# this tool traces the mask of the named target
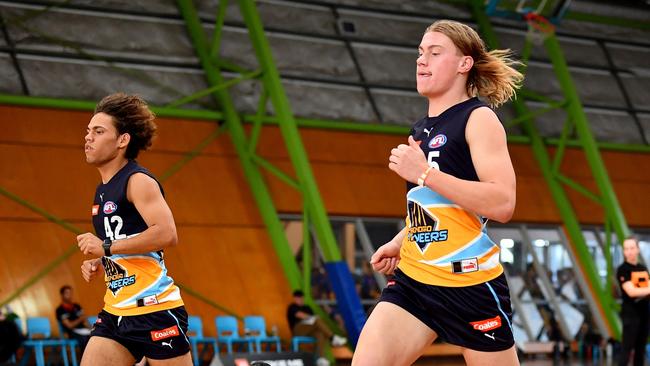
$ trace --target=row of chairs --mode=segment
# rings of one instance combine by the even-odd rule
[[[50,323],[48,317],[31,317],[26,319],[26,328],[27,338],[22,345],[24,349],[23,356],[20,361],[21,366],[26,365],[32,352],[34,353],[37,366],[45,366],[45,349],[52,348],[59,351],[64,366],[68,366],[72,363],[72,366],[77,366],[76,348],[78,345],[76,340],[63,338],[63,329],[59,328],[60,334],[60,338],[52,338]],[[21,332],[23,328],[20,319],[15,320],[17,326]],[[11,361],[16,363],[16,356],[14,355]],[[68,348],[70,351],[70,361],[68,358]]]
[[[200,316],[188,316],[188,335],[191,345],[192,355],[196,366],[199,362],[198,345],[202,344],[205,352],[207,345],[212,347],[215,354],[219,353],[219,344],[225,344],[229,354],[233,353],[233,346],[240,345],[248,352],[262,352],[263,345],[267,345],[270,350],[274,344],[277,352],[282,352],[281,339],[275,335],[268,335],[265,320],[262,316],[246,316],[243,321],[246,334],[240,335],[238,320],[232,316],[216,316],[215,321],[217,332],[217,337],[204,337],[203,332],[203,325]],[[78,345],[77,340],[64,338],[63,327],[59,324],[59,330],[60,338],[52,338],[50,323],[48,317],[31,317],[26,319],[26,331],[28,339],[23,343],[24,353],[20,365],[26,364],[33,349],[37,366],[45,366],[45,348],[60,349],[60,353],[64,366],[77,366],[76,349]],[[292,337],[292,350],[298,352],[301,343],[315,343],[315,339],[311,337]],[[87,318],[91,325],[96,322],[97,316]],[[22,325],[19,319],[15,319],[17,325],[22,332]],[[68,348],[70,352],[70,360],[68,356]]]
[[[281,339],[275,335],[268,335],[267,332],[265,319],[261,316],[246,316],[243,320],[243,324],[246,334],[242,335],[239,334],[239,325],[237,319],[232,316],[217,316],[215,319],[217,334],[216,338],[203,336],[203,327],[201,318],[198,316],[188,316],[188,333],[192,349],[194,364],[198,365],[200,360],[198,352],[198,345],[201,344],[212,346],[215,354],[219,353],[218,343],[225,344],[229,354],[233,354],[233,345],[240,345],[245,346],[248,352],[254,352],[258,353],[262,351],[262,345],[267,344],[270,350],[274,344],[277,352],[282,352]],[[315,344],[316,340],[312,337],[294,336],[291,342],[293,351],[298,352],[301,344]]]

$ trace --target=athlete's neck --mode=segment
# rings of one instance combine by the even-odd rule
[[[625,261],[632,265],[635,265],[635,267],[638,263],[638,258],[634,258],[634,260],[627,260]]]
[[[108,183],[113,176],[128,163],[128,160],[124,158],[116,158],[109,161],[102,165],[97,167],[98,170],[102,179],[102,183],[104,184]]]
[[[464,102],[470,98],[464,89],[455,92],[449,91],[444,94],[435,96],[429,96],[428,99],[429,103],[428,110],[428,117],[437,117],[446,110],[455,105]]]

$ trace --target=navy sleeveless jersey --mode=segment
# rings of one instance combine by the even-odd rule
[[[107,289],[105,296],[105,310],[115,315],[136,315],[174,308],[183,305],[178,288],[167,274],[162,251],[131,255],[114,254],[110,257],[101,257],[104,266]],[[127,188],[130,177],[137,173],[143,173],[156,180],[152,174],[132,159],[105,184],[100,183],[97,187],[91,213],[96,235],[103,240],[107,238],[117,241],[135,236],[146,230],[148,226],[132,202],[127,199]],[[162,187],[158,184],[163,193]]]
[[[465,130],[470,115],[476,108],[488,106],[475,97],[455,105],[449,108],[436,117],[430,117],[426,116],[415,123],[409,134],[417,141],[421,141],[420,145],[429,163],[435,163],[441,171],[460,179],[475,181],[479,180],[473,165],[469,148],[465,138]],[[414,188],[416,184],[408,182],[407,190]]]
[[[407,182],[407,208],[406,225],[408,230],[401,247],[399,268],[410,277],[420,282],[434,285],[456,287],[469,286],[488,281],[500,275],[503,271],[499,261],[499,248],[487,236],[483,218],[478,215],[463,208],[431,189]],[[460,179],[472,181],[479,181],[465,136],[465,131],[469,117],[474,110],[487,105],[477,98],[471,98],[449,108],[436,117],[424,117],[415,123],[410,133],[420,144],[430,166]]]

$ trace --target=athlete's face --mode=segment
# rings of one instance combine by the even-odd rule
[[[119,135],[110,115],[101,112],[94,115],[88,125],[87,129],[87,133],[85,137],[85,152],[87,163],[94,165],[101,165],[116,158],[121,154],[123,155],[129,140],[129,135],[125,134]]]
[[[442,33],[436,32],[427,32],[423,37],[418,49],[418,57],[416,61],[416,76],[418,93],[427,97],[432,97],[444,94],[448,90],[458,81],[459,74],[467,73],[470,70],[473,63],[472,58],[468,56],[463,56],[453,43],[451,39]]]
[[[623,246],[623,252],[626,262],[634,264],[636,264],[639,253],[639,249],[638,244],[635,239],[628,239],[624,241]]]

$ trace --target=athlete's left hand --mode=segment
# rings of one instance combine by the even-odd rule
[[[86,255],[90,255],[96,257],[100,257],[104,255],[103,245],[102,247],[103,242],[98,237],[93,234],[88,232],[77,236],[78,246],[82,253]]]
[[[408,145],[402,144],[391,150],[391,155],[389,158],[389,169],[393,170],[401,177],[409,182],[417,184],[418,179],[428,167],[427,161],[423,151],[413,137],[409,135],[408,140]]]

